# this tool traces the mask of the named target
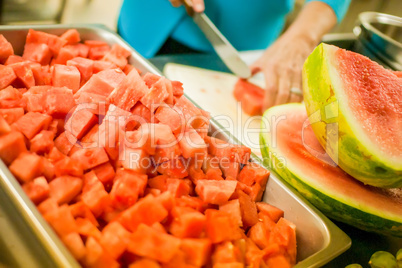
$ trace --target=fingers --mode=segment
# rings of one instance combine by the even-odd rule
[[[173,7],[177,7],[181,6],[183,1],[179,0],[169,0],[171,3]]]
[[[205,10],[204,1],[205,0],[194,0],[192,2],[193,4],[193,8],[195,12],[199,13],[204,11]]]
[[[290,79],[289,75],[285,73],[286,74],[282,74],[282,75],[279,79],[278,87],[278,91],[274,105],[278,105],[286,103],[288,101],[290,93],[290,88],[291,82],[290,84]]]
[[[263,102],[263,112],[267,109],[273,106],[275,103],[276,98],[278,89],[278,83],[276,74],[272,71],[267,69],[264,73],[265,79],[265,85],[266,89]]]
[[[301,71],[300,69],[293,71],[293,76],[291,80],[292,82],[290,89],[290,92],[289,103],[301,102],[303,99],[302,84],[301,75]]]

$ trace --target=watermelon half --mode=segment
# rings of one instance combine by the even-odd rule
[[[392,72],[383,68],[382,66],[359,54],[326,44],[320,44],[306,60],[303,69],[303,90],[307,111],[314,131],[320,143],[335,162],[349,174],[366,184],[385,188],[402,187],[402,79]]]
[[[337,166],[326,153],[315,136],[307,116],[306,110],[303,104],[287,104],[274,107],[265,112],[262,122],[261,139],[261,150],[265,164],[275,171],[286,181],[298,190],[308,200],[325,214],[332,218],[364,230],[402,237],[402,189],[389,189],[379,188],[367,185],[353,178]]]

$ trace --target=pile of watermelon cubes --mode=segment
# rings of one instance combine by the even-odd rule
[[[295,225],[283,218],[283,211],[266,203],[260,202],[269,176],[267,170],[249,161],[250,148],[227,143],[208,134],[209,114],[193,105],[183,94],[182,84],[151,73],[143,74],[127,62],[131,52],[116,44],[111,47],[103,41],[91,40],[81,42],[78,30],[70,29],[60,36],[33,30],[29,31],[22,57],[14,54],[12,45],[0,34],[0,157],[21,185],[23,189],[78,262],[85,267],[259,267],[290,267],[296,263],[296,248]]]

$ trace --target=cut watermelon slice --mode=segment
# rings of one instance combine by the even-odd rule
[[[269,109],[264,115],[268,123],[273,118],[285,118],[276,124],[276,133],[282,133],[276,136],[276,146],[271,146],[273,140],[272,131],[264,126],[261,133],[262,144],[262,152],[265,160],[278,174],[292,185],[312,203],[330,217],[365,230],[398,236],[402,236],[402,209],[401,202],[402,194],[401,189],[381,189],[366,185],[351,177],[339,168],[334,166],[332,162],[320,145],[308,121],[307,114],[303,104],[288,104]]]

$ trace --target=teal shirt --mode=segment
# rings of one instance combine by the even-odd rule
[[[146,58],[152,57],[157,53],[168,37],[172,38],[185,45],[196,50],[208,52],[213,50],[206,38],[187,14],[184,7],[173,8],[168,0],[124,0],[118,22],[118,30],[120,35],[133,47]],[[287,14],[292,10],[295,0],[205,0],[205,12],[234,47],[241,51],[248,50],[265,49],[278,37],[283,29]],[[351,0],[319,0],[328,4],[334,11],[338,20],[342,19],[346,12]],[[306,0],[309,2],[318,0]]]

